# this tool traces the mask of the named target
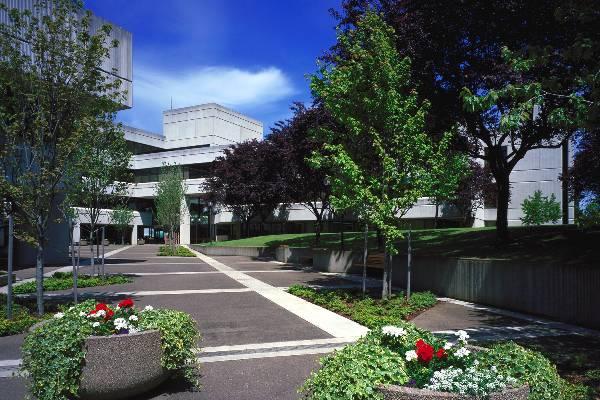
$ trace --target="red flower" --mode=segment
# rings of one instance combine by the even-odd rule
[[[429,363],[433,358],[434,352],[434,348],[423,340],[424,339],[419,339],[416,343],[416,351],[419,361],[425,363]]]
[[[104,319],[107,321],[111,319],[114,315],[114,311],[107,306],[106,304],[102,303],[98,303],[96,306],[95,310],[91,311],[90,314],[95,313],[99,311],[104,311],[105,313]]]
[[[123,300],[119,303],[118,304],[119,308],[129,308],[133,307],[134,303],[132,299],[130,298],[128,298]]]
[[[439,348],[436,353],[436,357],[439,359],[441,359],[447,356],[446,352],[445,352],[444,348]]]

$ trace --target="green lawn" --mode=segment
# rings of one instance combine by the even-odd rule
[[[586,264],[600,265],[600,229],[584,231],[572,226],[557,226],[525,227],[514,227],[510,229],[511,243],[500,247],[496,240],[495,228],[457,228],[417,230],[412,232],[413,250],[416,255],[513,259],[541,262],[556,260],[571,264]],[[221,246],[246,247],[287,245],[291,247],[314,247],[315,236],[311,233],[306,234],[293,234],[271,235],[219,242],[211,245]],[[363,232],[345,232],[345,249],[363,247]],[[327,233],[322,235],[319,247],[340,249],[340,233]],[[376,232],[369,232],[369,248],[373,251],[377,250]],[[406,240],[398,241],[398,248],[401,253],[406,253]]]

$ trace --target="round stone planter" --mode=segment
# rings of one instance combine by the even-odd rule
[[[441,392],[395,385],[381,385],[378,389],[383,395],[385,400],[472,400],[476,400],[481,398],[469,395],[463,395],[455,393]],[[486,399],[493,400],[526,400],[529,395],[529,386],[525,385],[520,387],[507,389],[503,391],[490,394]]]
[[[171,374],[161,366],[162,353],[160,332],[156,330],[150,330],[132,334],[107,336],[92,336],[86,339],[85,345],[86,351],[85,363],[82,372],[79,391],[79,398],[85,400],[122,399],[129,398],[150,390],[158,386]]]

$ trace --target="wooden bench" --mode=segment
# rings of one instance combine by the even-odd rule
[[[367,259],[367,267],[371,268],[382,269],[383,269],[384,263],[384,254],[380,253],[377,253],[373,254],[368,254]],[[361,266],[361,268],[363,264],[362,259],[362,257],[360,257],[360,260],[356,260],[356,262],[352,265],[357,266]]]

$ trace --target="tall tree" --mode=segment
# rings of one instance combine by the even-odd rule
[[[125,234],[127,229],[134,219],[134,212],[124,204],[121,204],[112,210],[111,209],[110,218],[111,222],[117,229],[121,234],[121,244],[124,245],[125,243]],[[136,243],[130,243],[133,245]]]
[[[485,203],[496,203],[495,186],[489,168],[487,168],[471,158],[468,162],[469,167],[466,175],[460,181],[457,189],[454,195],[450,198],[449,203],[455,207],[462,217],[463,226],[471,226],[477,210],[483,208]]]
[[[105,118],[86,121],[85,128],[85,137],[78,149],[72,162],[68,164],[66,176],[64,180],[69,203],[79,207],[79,219],[86,221],[89,225],[88,237],[93,271],[94,253],[94,243],[93,238],[98,236],[96,232],[99,220],[103,213],[114,205],[118,204],[119,198],[127,195],[127,184],[130,180],[128,169],[131,157],[120,124],[114,124],[114,114]],[[104,216],[110,219],[110,214]]]
[[[322,105],[316,104],[309,109],[302,103],[294,103],[292,107],[293,115],[289,120],[277,122],[267,140],[274,143],[275,147],[281,154],[284,177],[286,185],[286,194],[290,202],[299,203],[309,210],[315,217],[315,244],[319,246],[324,216],[326,212],[330,211],[330,199],[331,189],[327,179],[327,170],[315,168],[310,165],[310,155],[322,147],[322,142],[312,134],[318,129],[325,127],[333,127],[334,123],[330,115]]]
[[[212,164],[211,177],[207,179],[205,187],[211,199],[223,205],[237,217],[245,228],[245,235],[249,236],[249,223],[254,217],[264,221],[271,215],[276,208],[282,204],[286,205],[288,198],[288,191],[283,169],[283,161],[280,150],[270,141],[251,140],[237,144],[224,151],[224,155],[216,159]]]
[[[156,217],[158,224],[168,229],[169,235],[169,240],[173,254],[175,254],[175,249],[174,236],[176,231],[181,223],[182,216],[182,206],[185,199],[185,194],[187,189],[182,172],[181,167],[173,165],[164,165],[161,169],[159,177],[159,181],[156,186],[155,202],[156,212]]]
[[[451,8],[445,0],[420,1],[410,0],[345,0],[340,14],[340,29],[351,30],[355,28],[360,17],[371,10],[377,10],[396,31],[396,48],[402,56],[410,56],[413,62],[412,76],[419,89],[420,96],[431,101],[431,112],[427,122],[428,133],[437,135],[457,123],[461,126],[460,132],[464,139],[464,150],[487,163],[496,181],[498,196],[497,221],[498,237],[507,240],[507,212],[510,195],[509,175],[516,165],[531,149],[562,146],[577,127],[597,123],[600,76],[598,67],[600,58],[600,15],[595,1],[491,1],[463,0],[452,3]],[[344,57],[343,51],[335,48],[329,58]]]
[[[72,160],[82,142],[89,122],[108,118],[123,97],[119,89],[120,81],[109,77],[101,67],[109,55],[109,50],[118,44],[109,39],[110,26],[106,24],[91,34],[91,13],[83,11],[81,2],[66,0],[39,1],[35,2],[34,11],[9,10],[4,2],[0,4],[0,20],[9,22],[0,24],[0,155],[2,166],[0,177],[0,193],[13,203],[20,218],[29,228],[29,233],[36,247],[36,271],[38,312],[43,314],[43,288],[44,250],[49,223],[56,210],[58,193],[63,189],[62,184],[65,168]]]
[[[577,149],[575,153],[573,165],[570,169],[567,177],[571,193],[575,199],[581,199],[590,196],[600,200],[600,129],[593,131],[586,131],[582,132],[577,136],[576,145]]]
[[[418,100],[418,95],[410,78],[411,59],[401,57],[394,46],[394,31],[376,13],[367,13],[357,21],[356,29],[338,34],[337,47],[345,57],[336,59],[334,64],[322,64],[319,73],[312,77],[311,87],[314,94],[323,104],[343,130],[320,129],[324,149],[313,157],[314,164],[329,166],[334,173],[331,178],[332,190],[331,202],[335,208],[356,210],[371,224],[381,230],[385,243],[384,282],[382,296],[387,299],[391,291],[391,255],[397,253],[395,242],[402,237],[398,219],[407,212],[419,198],[431,192],[440,176],[431,172],[448,163],[460,165],[465,159],[450,155],[449,148],[453,134],[445,134],[436,145],[425,132],[425,121],[429,104]],[[457,184],[459,177],[449,172],[444,178]]]

